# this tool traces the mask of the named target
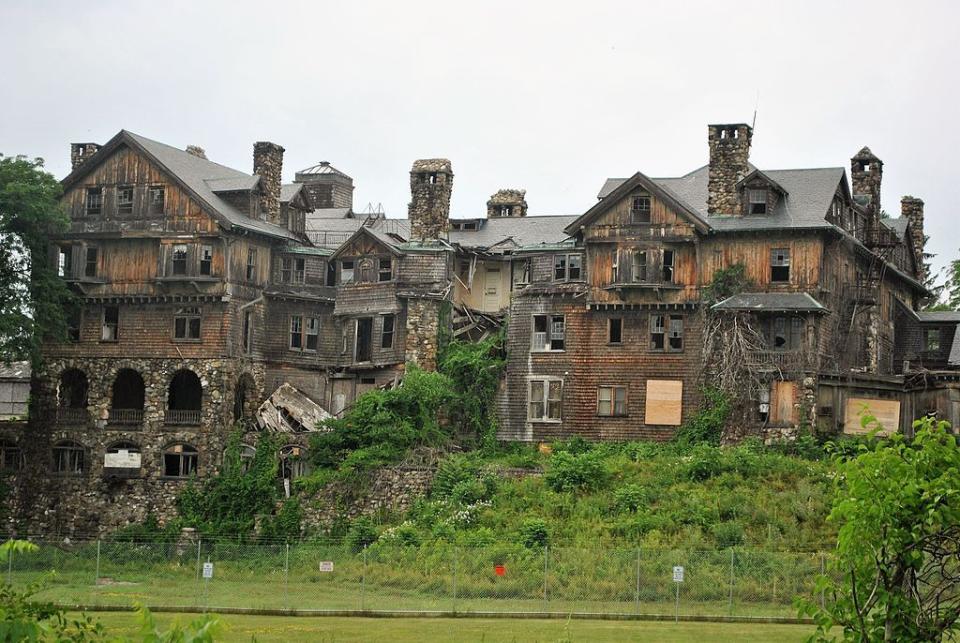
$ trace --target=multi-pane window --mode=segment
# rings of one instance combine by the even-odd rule
[[[116,306],[105,306],[103,309],[102,328],[101,339],[104,341],[117,341],[119,337],[118,329],[119,325],[119,308]]]
[[[582,272],[582,255],[578,254],[572,254],[570,255],[556,255],[554,259],[554,277],[556,281],[580,280]]]
[[[528,419],[532,421],[561,421],[562,393],[562,380],[551,378],[542,378],[540,379],[530,379],[529,387]]]
[[[670,250],[664,250],[662,254],[662,283],[673,283],[675,274],[675,263],[674,265],[675,258],[674,251]]]
[[[119,186],[117,189],[117,210],[118,214],[133,214],[134,196],[134,188],[131,186]]]
[[[767,189],[749,189],[749,210],[750,214],[767,214]]]
[[[98,249],[94,247],[87,247],[85,252],[84,277],[92,278],[97,276],[98,260]]]
[[[626,416],[626,386],[600,386],[598,389],[598,399],[597,414],[600,416]]]
[[[306,351],[316,351],[318,347],[320,322],[318,317],[294,315],[290,319],[290,341],[289,346],[291,350]]]
[[[383,282],[390,281],[392,278],[392,260],[389,258],[380,258],[378,261],[378,281]]]
[[[683,350],[683,315],[677,315],[651,314],[650,319],[650,349],[656,351],[679,352]]]
[[[611,318],[608,322],[608,342],[611,344],[618,344],[622,343],[623,319],[621,318]]]
[[[213,251],[211,245],[202,245],[200,251],[200,266],[199,264],[200,275],[205,276],[210,276],[212,273],[212,260]]]
[[[395,327],[395,315],[391,314],[382,316],[382,325],[381,348],[388,349],[393,347]]]
[[[307,317],[305,324],[305,350],[310,351],[316,351],[318,347],[319,335],[319,318],[315,317]]]
[[[197,472],[198,458],[198,453],[197,449],[189,445],[183,444],[177,444],[169,447],[164,451],[163,458],[163,477],[184,478],[192,476]]]
[[[940,350],[940,329],[926,329],[924,332],[923,339],[924,351],[932,352]]]
[[[171,252],[172,264],[172,275],[187,275],[188,253],[188,248],[186,244],[174,244]]]
[[[648,266],[648,253],[644,250],[633,252],[632,274],[634,282],[646,282],[648,279],[648,274],[647,270]]]
[[[64,441],[57,444],[53,447],[53,469],[55,473],[66,474],[82,474],[85,470],[85,450],[83,446],[75,442]]]
[[[199,340],[201,336],[201,309],[198,307],[183,307],[175,310],[174,319],[174,338],[180,340]]]
[[[100,187],[87,187],[85,195],[85,215],[94,215],[102,213],[103,195],[103,189]]]
[[[343,260],[341,263],[341,277],[340,282],[343,284],[352,283],[354,280],[354,260]]]
[[[796,350],[802,348],[804,340],[805,326],[803,318],[795,316],[794,317],[778,316],[768,320],[764,328],[767,347],[774,350]]]
[[[0,440],[0,472],[9,473],[20,471],[23,461],[21,449],[12,440]]]
[[[554,351],[565,350],[565,321],[563,315],[535,315],[534,319],[531,351]]]
[[[287,283],[304,283],[305,279],[305,260],[302,258],[285,257],[281,259],[281,281]]]
[[[790,252],[789,248],[775,248],[771,250],[771,282],[790,282]]]
[[[302,350],[303,346],[303,316],[299,315],[293,315],[290,319],[290,337],[289,346],[291,350]]]
[[[73,276],[72,263],[72,247],[68,246],[61,246],[59,249],[57,259],[57,267],[58,275],[65,278],[69,278]]]
[[[567,279],[567,255],[557,255],[554,259],[555,280],[561,281]]]
[[[650,223],[651,219],[651,200],[649,195],[635,195],[632,200],[631,209],[631,221],[634,223]]]
[[[148,214],[153,215],[163,214],[165,209],[165,188],[162,186],[151,186],[148,190]]]
[[[257,248],[249,248],[248,251],[246,269],[246,281],[255,281],[257,276]]]

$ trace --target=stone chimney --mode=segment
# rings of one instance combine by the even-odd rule
[[[453,175],[451,163],[448,159],[421,159],[414,162],[410,173],[411,201],[408,207],[411,240],[422,241],[446,239],[449,226],[449,214]]]
[[[188,153],[201,159],[208,160],[203,148],[195,145],[188,145],[185,150]]]
[[[752,137],[752,129],[748,124],[738,124],[718,124],[708,125],[709,162],[708,179],[708,195],[707,206],[709,215],[739,215],[743,212],[736,184],[749,173],[749,153]]]
[[[883,162],[877,157],[872,152],[868,147],[863,147],[851,160],[851,175],[853,196],[858,203],[868,208],[877,220],[881,211],[880,195],[881,191]]]
[[[254,154],[253,173],[259,175],[261,188],[260,207],[267,221],[280,225],[280,203],[282,175],[282,167],[284,148],[278,144],[262,141],[254,143]]]
[[[95,143],[71,143],[71,164],[72,170],[75,170],[99,150],[101,146]]]
[[[525,195],[526,191],[521,189],[501,189],[491,196],[487,203],[487,218],[508,217],[526,217],[528,206],[525,200]]]
[[[924,262],[924,252],[926,239],[924,231],[924,203],[921,199],[910,196],[904,196],[901,200],[901,216],[907,218],[910,223],[910,230],[909,237],[905,240],[913,251],[917,261],[917,276],[922,281],[926,279],[926,266]]]

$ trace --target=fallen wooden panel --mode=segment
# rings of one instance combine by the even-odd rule
[[[664,425],[677,426],[681,424],[682,406],[682,396],[683,382],[679,380],[646,380],[645,425]]]
[[[844,420],[844,433],[853,434],[864,434],[875,428],[874,423],[865,429],[862,425],[860,416],[864,413],[874,416],[882,427],[878,432],[879,435],[888,435],[898,430],[900,425],[900,402],[896,400],[869,398],[848,397],[846,401]]]

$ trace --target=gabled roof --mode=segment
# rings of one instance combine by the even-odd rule
[[[303,188],[303,184],[299,183],[294,183],[290,184],[285,184],[281,185],[280,199],[281,203],[287,203],[295,199],[298,194],[300,194]]]
[[[748,174],[736,184],[738,188],[746,183],[751,181],[756,178],[759,178],[775,189],[782,195],[787,195],[787,191],[778,183],[776,181],[760,170],[755,168],[753,171]]]
[[[807,293],[741,293],[730,297],[716,304],[712,308],[716,310],[778,312],[808,312],[825,313],[829,310]]]
[[[632,177],[624,180],[609,192],[596,204],[570,224],[564,230],[569,234],[574,234],[582,227],[588,224],[613,207],[622,198],[639,186],[657,196],[680,215],[684,217],[700,231],[705,232],[711,228],[711,224],[707,222],[706,217],[687,204],[671,187],[651,179],[640,172],[636,172]],[[609,178],[605,186],[612,184]]]
[[[345,250],[350,243],[362,236],[367,236],[379,244],[383,246],[392,254],[399,256],[404,253],[400,247],[405,241],[405,239],[397,239],[392,237],[387,233],[382,230],[375,229],[374,226],[361,225],[357,230],[344,241],[339,246],[330,256],[330,260],[336,259],[343,255]]]
[[[496,251],[508,251],[515,248],[542,242],[553,243],[564,241],[571,236],[564,230],[579,217],[575,215],[553,215],[549,216],[501,217],[483,220],[483,224],[475,230],[450,230],[448,237],[451,243],[467,249]]]
[[[127,145],[147,157],[176,182],[225,228],[238,228],[272,237],[298,241],[298,236],[281,226],[248,217],[220,198],[210,185],[249,185],[258,181],[258,177],[221,165],[179,149],[138,135],[122,129],[94,155],[60,182],[66,191],[90,172],[102,161],[107,158],[121,145]]]
[[[921,322],[956,322],[960,323],[960,311],[920,311],[916,313]]]
[[[352,178],[345,173],[339,170],[326,161],[321,161],[313,166],[300,170],[295,173],[298,177],[302,175],[332,175],[350,179]]]
[[[215,193],[233,192],[242,191],[251,191],[258,187],[260,179],[258,175],[211,179],[207,179],[204,181],[211,190]]]

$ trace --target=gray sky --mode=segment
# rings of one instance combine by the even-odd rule
[[[759,111],[751,160],[762,168],[843,166],[865,144],[885,162],[882,200],[887,211],[898,215],[900,195],[911,194],[925,199],[928,232],[937,265],[958,256],[956,159],[947,157],[959,149],[960,2],[620,2],[378,2],[73,2],[5,0],[0,7],[0,38],[6,51],[0,106],[0,152],[45,157],[48,169],[60,178],[67,172],[70,141],[104,142],[122,128],[177,146],[201,145],[212,160],[250,172],[253,141],[268,139],[286,146],[284,175],[326,159],[355,178],[355,208],[382,202],[390,216],[404,216],[408,199],[407,173],[414,158],[449,157],[455,170],[453,216],[482,216],[488,196],[501,187],[526,187],[531,214],[578,214],[589,208],[606,176],[682,174],[707,162],[706,123],[750,121],[759,93]]]

